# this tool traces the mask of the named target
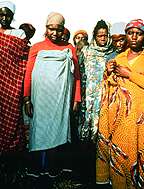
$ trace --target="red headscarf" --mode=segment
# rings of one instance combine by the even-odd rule
[[[125,31],[126,31],[131,28],[137,28],[143,31],[144,33],[144,23],[142,19],[134,19],[136,20],[131,20],[126,26]]]

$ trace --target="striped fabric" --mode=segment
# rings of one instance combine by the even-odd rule
[[[102,97],[98,131],[97,136],[94,137],[97,139],[96,158],[96,182],[101,183],[111,181],[113,189],[144,189],[144,99],[144,62],[143,64],[144,56],[144,51],[135,59],[133,59],[133,63],[129,64],[128,58],[129,48],[125,52],[121,53],[115,58],[117,65],[131,69],[130,78],[121,77],[115,73],[114,73],[109,76],[106,71],[104,75],[103,86],[103,92]]]
[[[43,50],[39,52],[33,69],[32,76],[32,101],[34,109],[34,113],[32,121],[32,125],[30,133],[30,151],[39,150],[43,150],[47,149],[52,148],[65,143],[70,140],[69,112],[70,106],[72,89],[73,81],[73,76],[74,66],[72,60],[72,54],[70,49],[66,49],[62,51],[58,50]]]
[[[0,33],[0,151],[8,151],[13,150],[17,148],[21,142],[22,138],[22,121],[21,108],[22,90],[22,86],[24,75],[25,68],[26,64],[26,61],[22,61],[22,59],[24,55],[24,49],[26,45],[24,40],[20,39],[16,37]]]

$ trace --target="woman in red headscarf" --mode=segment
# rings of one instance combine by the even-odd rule
[[[144,62],[143,64],[144,56],[143,46],[144,42],[144,25],[143,20],[139,19],[137,20],[133,20],[127,24],[125,29],[126,37],[129,47],[126,51],[118,55],[113,62],[110,62],[107,66],[104,77],[103,84],[103,93],[102,97],[99,124],[97,135],[97,149],[96,172],[96,182],[101,184],[105,184],[111,181],[113,189],[123,189],[144,188],[144,138],[143,140],[144,131]]]

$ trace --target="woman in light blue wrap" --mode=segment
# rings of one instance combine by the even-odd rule
[[[70,142],[69,112],[71,101],[73,81],[73,77],[74,67],[72,60],[72,55],[70,49],[64,49],[63,51],[57,50],[43,50],[38,53],[35,64],[32,74],[32,80],[31,99],[34,109],[31,129],[30,134],[31,134],[30,139],[30,147],[29,145],[31,151],[38,150],[43,150],[53,148],[60,145]]]
[[[77,103],[81,101],[80,92],[80,79],[78,63],[76,55],[75,49],[70,43],[61,41],[61,38],[63,34],[65,21],[63,17],[60,13],[50,13],[48,17],[46,24],[45,40],[37,43],[32,46],[30,50],[26,71],[24,83],[24,100],[25,112],[27,116],[31,118],[31,122],[29,142],[29,150],[33,152],[38,152],[39,155],[40,171],[47,172],[50,167],[56,170],[57,168],[56,161],[54,161],[54,157],[59,161],[58,157],[61,153],[61,149],[70,142],[71,142],[70,123],[70,113],[71,107],[73,110],[77,109]],[[49,159],[51,154],[54,154],[51,159]],[[52,166],[53,161],[56,165]],[[63,166],[60,163],[59,166]]]

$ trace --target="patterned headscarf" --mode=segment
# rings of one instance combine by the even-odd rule
[[[51,12],[48,16],[47,18],[46,25],[56,24],[64,26],[65,22],[65,20],[63,16],[59,13],[55,12]]]
[[[0,2],[0,8],[4,8],[5,7],[11,10],[14,15],[15,13],[15,4],[9,1],[4,1]]]
[[[137,28],[144,32],[144,23],[142,19],[134,19],[136,20],[131,20],[126,26],[125,31],[126,31],[131,28]]]

